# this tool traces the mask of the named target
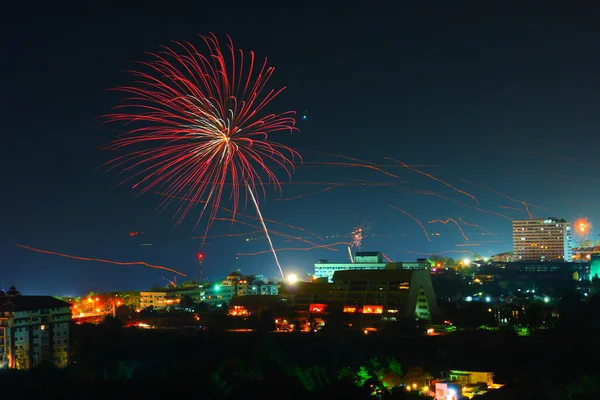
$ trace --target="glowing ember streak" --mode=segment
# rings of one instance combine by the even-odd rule
[[[278,199],[276,200],[285,201],[289,201],[298,199],[303,198],[314,195],[324,193],[330,190],[339,187],[344,186],[346,185],[341,184],[337,184],[328,187],[324,189],[318,191],[305,194],[292,197]]]
[[[276,264],[280,272],[283,279],[285,279],[285,276],[280,264],[270,236],[258,204],[253,192],[249,185],[247,185],[248,192],[249,192],[252,200],[254,204],[267,239],[271,250],[273,254]]]
[[[419,224],[419,225],[422,229],[428,241],[431,242],[431,240],[424,226],[421,222],[406,211],[389,204],[390,207],[405,214],[413,220]]]
[[[330,245],[320,245],[302,238],[289,235],[278,231],[270,230],[271,234],[285,238],[285,239],[296,240],[312,245],[316,248],[320,248],[333,251],[337,251],[337,249],[330,248]],[[217,217],[214,221],[226,221],[256,228],[260,228],[259,226],[255,225],[242,221],[229,218],[223,218]],[[343,242],[347,244],[349,243]]]
[[[458,216],[458,220],[465,225],[471,227],[476,227],[489,234],[491,234],[493,233],[488,230],[487,230],[476,224],[469,223],[465,221],[459,217]]]
[[[496,212],[483,209],[466,204],[447,197],[435,192],[431,192],[418,190],[414,189],[398,189],[399,191],[407,193],[427,195],[441,198],[452,202],[456,204],[492,215],[496,215],[509,220],[513,222],[513,219],[503,214]],[[524,210],[519,210],[522,211]]]
[[[480,202],[471,194],[461,190],[446,182],[432,175],[416,169],[398,160],[391,158],[385,158],[394,161],[406,168],[421,175],[425,176],[446,186],[452,189],[457,192],[473,199],[476,203]]]
[[[347,246],[348,253],[349,257],[351,263],[354,263],[354,259],[352,253],[351,247],[349,246]]]
[[[444,224],[444,225],[450,222],[454,223],[460,232],[463,237],[468,241],[469,240],[462,229],[458,223],[458,222],[451,218],[448,218],[448,219],[444,221],[440,220],[433,220],[429,222],[429,224],[438,222]]]
[[[130,262],[125,262],[115,261],[93,258],[75,256],[51,251],[34,248],[26,245],[16,244],[15,246],[40,253],[59,256],[61,257],[78,260],[85,261],[99,262],[103,263],[126,266],[139,265],[148,267],[156,269],[160,269],[168,271],[185,277],[187,275],[183,273],[167,267],[155,265],[140,261]]]
[[[277,224],[283,226],[296,230],[304,232],[321,240],[323,240],[323,238],[314,233],[303,228],[277,221],[268,219],[264,219],[264,221],[271,223]],[[237,216],[256,220],[260,219],[257,217],[241,213],[237,213]],[[220,206],[219,205],[219,209],[233,214],[233,210]],[[192,201],[187,198],[177,197],[171,196],[175,199],[183,201]],[[197,236],[193,239],[203,239],[208,238],[208,236]],[[160,195],[164,195],[163,193],[155,192],[155,193]],[[202,203],[207,204],[203,201],[199,201],[198,203]]]
[[[266,89],[275,68],[267,66],[267,60],[258,64],[252,51],[245,60],[243,52],[235,49],[230,38],[223,50],[215,35],[202,36],[208,51],[204,56],[190,42],[175,42],[175,49],[165,47],[157,54],[150,54],[152,61],[141,63],[149,72],[132,72],[137,79],[136,86],[122,87],[115,89],[132,95],[113,113],[106,116],[108,122],[124,122],[131,129],[107,147],[113,150],[133,150],[106,163],[115,168],[122,168],[124,172],[136,171],[125,181],[135,180],[134,188],[139,188],[142,193],[163,186],[167,195],[188,197],[193,201],[180,205],[176,213],[176,224],[180,224],[196,203],[202,199],[207,203],[196,221],[201,221],[207,206],[210,210],[207,232],[216,215],[226,187],[230,181],[234,217],[240,201],[240,187],[250,188],[255,193],[259,187],[265,195],[265,183],[260,175],[265,175],[269,183],[280,189],[279,180],[268,163],[284,169],[289,177],[294,168],[293,161],[299,154],[288,147],[269,140],[271,134],[284,131],[295,132],[294,112],[273,113],[265,112],[267,107],[283,90]],[[168,196],[160,206],[165,207],[172,199]]]
[[[530,219],[534,218],[530,211],[529,207],[532,207],[548,211],[547,209],[533,204],[527,203],[524,201],[513,198],[504,193],[492,188],[485,186],[473,183],[466,180],[462,179],[460,180],[464,182],[481,188],[495,193],[517,203],[522,204],[525,208],[525,212],[529,215]]]

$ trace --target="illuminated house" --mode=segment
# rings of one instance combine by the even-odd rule
[[[379,252],[356,252],[353,258],[353,262],[331,263],[327,260],[320,260],[315,265],[315,271],[314,276],[317,278],[328,278],[328,282],[332,282],[334,273],[341,271],[374,270],[384,270],[389,268],[400,269],[428,269],[430,264],[423,260],[419,260],[416,262],[398,262],[390,264],[384,261],[383,253]]]
[[[45,361],[49,361],[60,367],[65,367],[69,363],[70,345],[71,304],[50,296],[22,296],[13,286],[6,294],[0,290],[0,367],[23,369],[34,367]]]
[[[424,269],[405,270],[401,269],[388,269],[384,270],[337,271],[333,278],[333,286],[332,299],[334,303],[343,304],[342,312],[349,314],[356,314],[378,316],[383,320],[394,321],[403,317],[417,317],[421,319],[429,319],[437,310],[437,305],[429,271]]]
[[[568,262],[572,262],[572,233],[570,224],[567,220],[552,218],[545,219],[513,220],[513,261],[553,261],[562,260]]]

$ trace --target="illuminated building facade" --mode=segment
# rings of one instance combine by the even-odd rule
[[[600,254],[593,254],[595,255],[591,255],[589,276],[590,280],[592,280],[596,277],[600,278]]]
[[[45,361],[49,361],[60,367],[66,366],[69,362],[70,350],[71,304],[50,296],[22,296],[13,286],[6,294],[0,290],[0,367],[5,367],[19,369],[26,369],[34,367]]]
[[[565,220],[553,218],[541,219],[519,220],[513,221],[513,261],[555,261],[560,260],[572,262],[572,234],[570,223]]]
[[[404,317],[415,317],[428,320],[438,309],[429,271],[424,269],[405,270],[401,269],[387,269],[385,270],[339,271],[334,274],[332,297],[335,303],[343,304],[343,312],[348,314],[379,315],[382,320],[394,321]]]
[[[341,271],[378,270],[384,270],[388,268],[401,269],[424,269],[429,268],[429,264],[424,260],[419,260],[416,262],[398,262],[390,264],[384,261],[382,252],[356,252],[353,259],[354,262],[335,263],[331,263],[327,260],[320,260],[315,265],[315,270],[314,274],[315,278],[327,278],[330,283],[333,282],[333,277],[336,272]]]

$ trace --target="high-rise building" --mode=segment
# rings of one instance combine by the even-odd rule
[[[60,367],[66,366],[69,360],[70,346],[71,304],[50,296],[22,296],[13,286],[6,294],[0,290],[0,367],[27,369],[38,365],[44,361],[49,361]]]
[[[513,220],[513,248],[514,250],[513,261],[550,261],[563,260],[568,262],[572,262],[572,234],[570,223],[563,219],[549,218],[545,219]]]

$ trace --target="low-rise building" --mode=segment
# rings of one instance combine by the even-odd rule
[[[314,276],[317,278],[327,278],[329,282],[333,282],[333,277],[336,272],[341,271],[377,270],[394,269],[429,269],[429,263],[424,259],[420,259],[415,262],[397,262],[389,263],[384,260],[383,252],[356,252],[351,262],[332,263],[324,259],[315,264],[315,269]]]
[[[69,362],[70,350],[71,304],[50,296],[23,296],[13,286],[6,294],[0,290],[0,366],[19,369],[26,369],[36,366],[45,361],[49,361],[60,367],[66,366]]]

